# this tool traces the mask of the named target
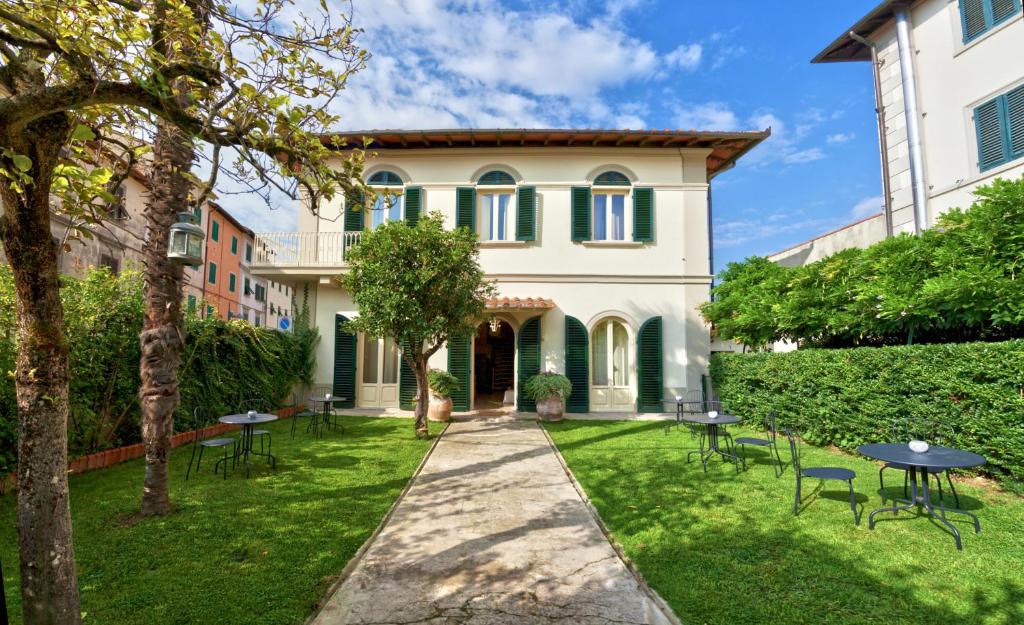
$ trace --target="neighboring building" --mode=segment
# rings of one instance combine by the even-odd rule
[[[281,319],[288,319],[287,325],[289,329],[292,321],[292,296],[293,294],[292,287],[288,284],[271,280],[269,283],[267,293],[267,302],[266,325],[271,328],[282,329],[281,324]]]
[[[826,249],[832,252],[856,245],[865,247],[886,237],[886,214],[891,215],[891,232],[916,232],[933,226],[938,216],[954,207],[969,208],[974,189],[999,177],[1015,179],[1024,176],[1024,10],[1021,0],[940,0],[898,1],[884,1],[815,57],[814,63],[859,61],[872,62],[875,47],[876,95],[878,99],[882,161],[883,197],[888,200],[881,218],[852,225],[808,243],[822,251],[809,250],[804,258],[783,252],[777,255],[793,261],[809,262],[821,257]]]
[[[187,269],[187,284],[186,295],[189,308],[193,308],[200,302],[205,303],[205,310],[200,311],[201,315],[215,314],[223,319],[244,318],[241,302],[244,285],[242,271],[242,261],[246,239],[252,241],[252,231],[245,227],[223,208],[214,202],[208,202],[205,210],[200,211],[200,221],[206,233],[204,264],[200,267]]]
[[[886,238],[884,214],[877,214],[847,225],[768,256],[768,260],[783,266],[801,266],[818,261],[845,249],[857,247],[863,248]]]
[[[321,208],[320,217],[302,210],[298,233],[258,233],[252,271],[273,281],[290,283],[307,303],[322,338],[317,350],[316,383],[333,385],[335,395],[360,408],[410,407],[416,386],[392,339],[369,340],[339,332],[339,324],[359,313],[350,295],[332,278],[345,271],[345,251],[360,239],[361,231],[395,219],[415,220],[426,211],[441,211],[449,227],[472,227],[481,237],[480,264],[498,288],[474,336],[452,343],[433,356],[430,366],[447,369],[459,378],[463,391],[453,398],[457,411],[501,406],[507,396],[524,412],[535,408],[521,392],[524,380],[538,371],[564,372],[575,386],[567,408],[574,412],[662,412],[665,400],[686,389],[699,389],[709,354],[709,332],[696,307],[707,298],[711,282],[708,183],[767,136],[768,132],[537,130],[354,131],[340,136],[355,145],[368,136],[373,154],[365,169],[366,181],[380,193],[376,204],[363,211],[346,210],[338,203]]]

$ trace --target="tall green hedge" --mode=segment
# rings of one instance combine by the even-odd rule
[[[1024,339],[1005,342],[946,344],[832,350],[810,349],[784,353],[714,354],[711,363],[711,376],[718,395],[730,411],[752,422],[761,422],[769,411],[776,410],[781,424],[798,429],[806,440],[816,444],[831,444],[850,452],[863,443],[890,441],[894,418],[908,416],[937,420],[954,428],[956,446],[982,454],[989,462],[982,472],[1002,480],[1024,482]]]
[[[137,396],[139,385],[139,336],[143,321],[144,301],[141,275],[130,271],[114,277],[105,269],[95,269],[81,279],[62,276],[61,294],[70,359],[68,446],[72,458],[113,447],[141,442],[141,430]],[[235,411],[242,398],[264,398],[276,404],[283,401],[294,384],[311,382],[318,331],[308,326],[308,311],[297,314],[294,332],[286,334],[265,328],[257,328],[241,320],[202,319],[189,315],[185,324],[186,347],[180,378],[181,406],[174,422],[177,432],[193,428],[192,409],[202,404],[213,416]],[[13,378],[7,374],[15,367],[16,342],[13,282],[9,267],[0,264],[0,381],[0,477],[16,469],[17,411]]]

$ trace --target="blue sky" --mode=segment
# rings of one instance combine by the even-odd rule
[[[365,30],[360,43],[372,53],[367,69],[351,79],[349,91],[336,107],[345,129],[469,127],[551,127],[753,129],[773,128],[773,137],[714,182],[716,265],[776,251],[880,210],[881,201],[871,73],[868,63],[811,65],[810,58],[877,4],[877,0],[788,4],[749,0],[563,0],[354,0],[356,26]],[[294,230],[296,209],[276,211],[236,204],[232,209],[256,230]]]

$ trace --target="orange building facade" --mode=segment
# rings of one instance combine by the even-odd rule
[[[252,239],[252,232],[214,202],[207,204],[207,214],[200,220],[206,232],[206,248],[205,263],[191,276],[188,304],[190,308],[204,301],[207,309],[199,313],[203,316],[214,314],[223,319],[240,317],[240,302],[243,286],[241,265],[246,243]]]

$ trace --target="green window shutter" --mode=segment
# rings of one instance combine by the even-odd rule
[[[565,316],[565,363],[566,375],[572,384],[572,392],[566,403],[566,411],[570,413],[589,413],[589,342],[587,330],[583,323],[574,317]]]
[[[987,30],[986,9],[986,0],[959,0],[961,13],[961,17],[963,40],[966,43],[972,40]]]
[[[202,208],[200,207],[196,207],[194,211],[194,214],[196,218],[196,222],[197,224],[201,224],[202,218]]]
[[[400,364],[399,391],[399,400],[400,408],[404,410],[415,410],[415,399],[417,392],[417,383],[413,369],[409,366],[404,357],[400,357]],[[409,350],[408,343],[403,343],[401,351],[406,352]]]
[[[410,187],[405,190],[405,218],[407,223],[411,226],[415,226],[418,222],[422,207],[422,187]]]
[[[537,205],[536,196],[536,189],[533,187],[519,187],[517,195],[517,209],[516,240],[521,241],[534,241],[536,238],[536,209]]]
[[[471,337],[459,337],[448,340],[448,370],[458,381],[459,389],[452,394],[451,398],[454,411],[467,411],[471,409],[470,405],[472,341]]]
[[[193,295],[188,295],[188,312],[194,312],[196,308],[197,298]]]
[[[991,0],[991,5],[993,25],[1000,24],[1017,13],[1021,8],[1021,0]]]
[[[219,239],[219,222],[213,219],[211,229],[211,237],[212,241],[217,242]]]
[[[518,387],[518,410],[524,412],[536,412],[536,402],[525,394],[525,384],[528,379],[541,372],[541,320],[538,316],[530,319],[521,326],[518,337],[519,364]]]
[[[248,295],[252,294],[251,283],[249,278],[245,276],[244,281],[244,292],[243,290],[244,295]]]
[[[346,199],[346,206],[344,214],[344,231],[348,232],[359,231],[363,230],[364,226],[365,206],[365,196],[360,192]]]
[[[211,317],[214,313],[214,307],[211,305],[207,305],[206,310],[207,317]]]
[[[245,249],[245,256],[246,262],[250,262],[251,264],[252,258],[252,245],[251,245],[247,243]]]
[[[1005,97],[1010,159],[1024,156],[1024,85],[1008,93]]]
[[[213,262],[209,262],[209,275],[208,280],[210,284],[216,284],[217,265]]]
[[[652,188],[633,188],[633,240],[640,242],[654,242],[654,193]]]
[[[343,315],[337,314],[335,320],[334,368],[333,385],[333,395],[345,399],[335,402],[337,406],[344,408],[351,408],[355,406],[357,353],[357,338],[355,334],[348,332],[344,325],[349,319]]]
[[[465,227],[475,232],[475,213],[476,193],[474,188],[470,187],[460,187],[456,189],[456,227]]]
[[[647,320],[640,328],[637,340],[638,412],[663,412],[662,400],[663,388],[663,318],[659,316]]]
[[[238,251],[238,241],[237,237],[233,236],[232,235],[231,242],[231,252],[233,255],[237,255]]]
[[[983,171],[1001,164],[1007,159],[1004,150],[1002,114],[1002,99],[998,98],[983,104],[976,108],[974,112],[979,154],[979,168]]]
[[[234,273],[229,273],[229,292],[235,292],[236,286],[236,277]]]
[[[590,221],[591,209],[591,192],[589,187],[573,187],[571,190],[571,240],[575,242],[590,240],[591,235],[591,225]]]

